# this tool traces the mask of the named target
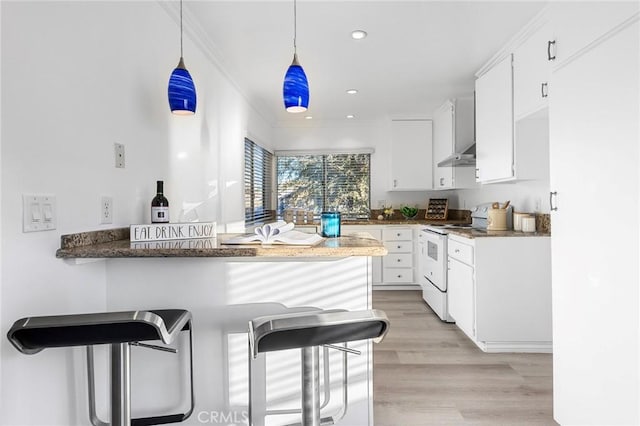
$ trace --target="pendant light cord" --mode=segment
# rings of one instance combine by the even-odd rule
[[[296,0],[294,0],[294,55],[297,54],[297,47],[296,43],[297,33],[297,17]]]
[[[182,59],[183,55],[183,15],[182,4],[182,0],[180,0],[180,56]]]

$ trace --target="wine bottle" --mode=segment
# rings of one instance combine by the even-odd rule
[[[151,206],[151,223],[169,223],[169,203],[163,192],[163,181],[157,181],[157,192],[156,196],[152,199]]]

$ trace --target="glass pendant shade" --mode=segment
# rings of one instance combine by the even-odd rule
[[[296,54],[294,54],[293,62],[287,71],[284,79],[283,90],[283,95],[285,107],[288,112],[297,113],[302,112],[307,110],[309,102],[309,88],[306,75],[299,63]]]
[[[194,114],[196,110],[196,94],[194,82],[188,70],[185,68],[183,58],[181,57],[178,65],[173,71],[170,77],[168,87],[168,96],[170,108],[173,114],[186,115]]]

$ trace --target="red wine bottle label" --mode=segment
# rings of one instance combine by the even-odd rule
[[[151,223],[169,223],[169,207],[165,206],[160,207],[151,207]]]

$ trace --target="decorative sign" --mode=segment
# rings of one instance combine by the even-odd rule
[[[195,222],[193,223],[179,223],[130,225],[130,242],[181,240],[209,238],[216,238],[216,222]]]
[[[200,238],[202,239],[180,240],[147,241],[143,242],[130,242],[130,248],[134,249],[157,250],[165,249],[176,250],[185,250],[189,249],[198,250],[211,249],[218,248],[214,240],[210,238]]]

